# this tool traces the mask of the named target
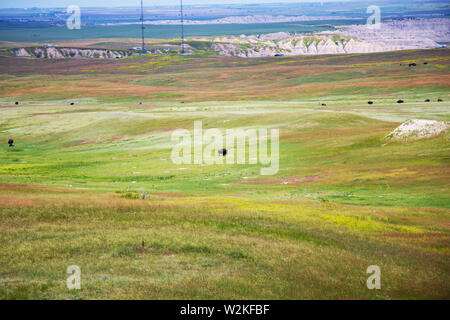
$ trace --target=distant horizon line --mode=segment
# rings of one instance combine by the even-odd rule
[[[261,6],[278,4],[285,5],[295,5],[312,3],[316,4],[323,3],[351,2],[369,2],[369,0],[322,0],[310,0],[304,1],[298,0],[300,1],[285,2],[287,1],[277,2],[278,1],[271,2],[255,3],[257,2],[243,3],[219,3],[213,4],[199,3],[187,4],[183,7],[202,6],[208,7],[237,5],[241,6],[252,5],[257,5]],[[21,7],[1,7],[0,5],[0,10],[7,9],[64,9],[68,6],[59,6],[51,7],[43,6]],[[127,5],[115,5],[101,6],[81,5],[80,8],[135,8],[140,9],[140,5],[131,6]],[[162,4],[158,5],[144,5],[144,8],[156,8],[179,7],[179,4],[171,4],[167,5]],[[385,2],[389,0],[377,0],[381,2]],[[415,2],[419,0],[411,0]],[[403,1],[405,0],[400,0],[400,2]]]
[[[323,5],[325,4],[348,3],[364,3],[377,2],[373,4],[380,5],[383,3],[390,3],[388,2],[399,3],[408,2],[408,0],[300,0],[292,1],[288,0],[274,1],[268,0],[268,2],[256,2],[256,0],[251,0],[247,3],[232,2],[237,0],[224,0],[227,1],[232,1],[227,3],[203,3],[204,0],[195,0],[201,2],[197,3],[185,4],[184,7],[194,7],[198,6],[205,7],[238,6],[244,7],[249,6],[259,6],[282,5],[286,5],[319,4]],[[0,6],[0,10],[23,9],[21,10],[38,9],[64,9],[68,7],[68,5],[47,6],[32,6],[12,7]],[[139,2],[138,4],[131,6],[127,4],[125,5],[79,5],[80,8],[100,9],[105,8],[135,8],[140,9]],[[177,2],[173,4],[160,4],[144,5],[144,8],[176,8],[180,6]],[[409,0],[410,3],[438,2],[444,2],[447,0]]]

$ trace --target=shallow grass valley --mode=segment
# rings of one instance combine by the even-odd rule
[[[258,58],[251,59],[220,57],[199,51],[190,56],[169,55],[133,57],[115,60],[55,60],[0,57],[0,299],[450,299],[450,264],[449,135],[405,143],[391,141],[385,137],[406,119],[430,119],[450,121],[449,49],[438,49],[369,54]],[[197,120],[206,128],[278,128],[280,132],[280,171],[274,176],[260,176],[261,165],[175,165],[171,160],[171,134],[176,128],[192,131]],[[368,290],[366,268],[371,265],[381,266],[382,290]],[[66,268],[77,264],[81,270],[81,290],[66,289]],[[14,138],[14,148],[7,145],[8,138]],[[418,67],[407,67],[413,61]]]

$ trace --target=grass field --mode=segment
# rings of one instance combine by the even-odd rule
[[[20,27],[11,26],[4,22],[0,22],[0,41],[43,42],[62,40],[90,39],[107,38],[134,38],[140,32],[140,28],[138,24],[109,26],[87,26],[80,29],[76,29],[70,30],[65,27],[35,27],[33,28],[20,26]],[[259,34],[277,32],[286,32],[309,33],[323,31],[334,30],[336,25],[343,25],[359,23],[364,23],[364,20],[354,19],[352,20],[328,20],[275,23],[243,24],[222,24],[200,25],[189,25],[185,27],[185,32],[186,36],[209,36],[226,35]],[[180,32],[180,25],[148,25],[145,30],[147,38],[156,38],[171,39],[179,36]]]
[[[450,203],[449,196],[450,153],[448,133],[435,138],[407,143],[390,142],[385,136],[403,121],[414,118],[450,121],[449,49],[351,55],[287,57],[247,59],[217,57],[201,52],[191,56],[146,56],[109,61],[87,60],[40,60],[0,57],[0,299],[235,299],[450,299]],[[172,131],[178,128],[193,129],[194,120],[202,120],[205,128],[280,128],[280,170],[276,176],[260,176],[260,165],[175,165],[170,161]],[[81,290],[69,291],[66,286],[66,267],[77,264],[81,269]],[[382,273],[382,290],[367,290],[368,265],[379,265]],[[6,142],[14,137],[15,147],[9,148]],[[404,65],[413,61],[419,64],[414,69]]]

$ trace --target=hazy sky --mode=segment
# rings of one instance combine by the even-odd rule
[[[103,7],[126,6],[136,6],[140,5],[140,0],[0,0],[0,8],[12,8],[47,7],[66,7],[70,5],[78,5],[81,7]],[[350,0],[182,0],[186,5],[193,4],[231,4],[264,3],[279,3],[319,2],[352,1]],[[180,3],[180,0],[144,0],[144,6],[161,5],[176,5]]]

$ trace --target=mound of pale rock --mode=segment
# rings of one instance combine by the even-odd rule
[[[450,126],[448,122],[432,120],[417,119],[413,119],[405,122],[398,127],[386,137],[396,140],[403,140],[410,141],[422,139],[429,138],[439,135],[447,131]]]

